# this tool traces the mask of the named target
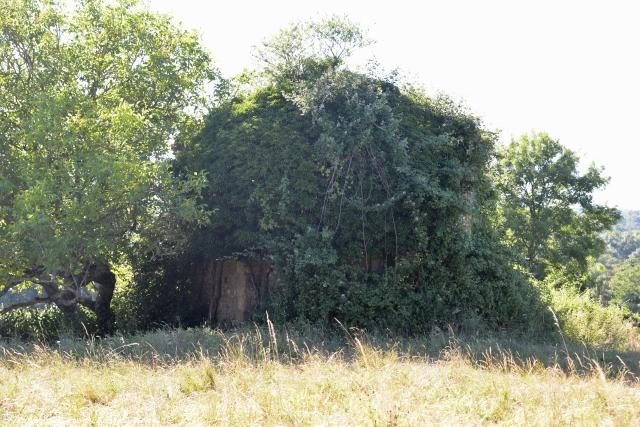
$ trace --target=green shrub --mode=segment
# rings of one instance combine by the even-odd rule
[[[136,309],[137,306],[136,301],[134,274],[131,266],[125,262],[111,267],[116,277],[116,285],[111,305],[114,314],[116,330],[121,333],[131,334],[140,329],[140,316]]]
[[[315,245],[298,242],[292,243],[292,251],[298,253],[294,262],[283,265],[277,276],[279,280],[273,288],[269,310],[276,322],[304,321],[330,323],[337,319],[346,325],[362,327],[372,330],[388,330],[412,334],[428,332],[435,326],[446,328],[450,326],[468,333],[500,329],[537,337],[548,336],[553,329],[553,321],[546,306],[542,304],[538,290],[526,276],[509,265],[509,249],[478,232],[464,256],[460,256],[456,263],[466,265],[467,274],[438,275],[438,280],[428,280],[422,264],[429,261],[415,257],[400,260],[397,265],[382,272],[367,272],[358,266],[341,264],[327,238],[315,236]]]
[[[590,347],[618,349],[628,349],[638,345],[639,330],[626,319],[625,310],[615,305],[604,306],[588,292],[579,292],[574,288],[567,286],[558,289],[550,286],[546,283],[542,283],[545,299],[550,307],[559,328],[564,338],[575,343],[581,343]]]
[[[0,337],[17,338],[27,340],[46,341],[58,339],[61,334],[76,336],[85,336],[95,333],[96,327],[95,315],[88,310],[79,308],[69,313],[64,313],[55,306],[44,306],[19,309],[0,316]]]
[[[184,259],[166,258],[160,261],[140,257],[132,267],[126,267],[127,273],[123,276],[117,272],[117,283],[112,305],[116,320],[116,328],[120,333],[129,333],[171,326],[178,327],[201,326],[206,318],[208,311],[208,301],[204,301],[200,295],[194,294],[198,290],[191,284],[190,265],[194,261],[188,255]]]
[[[32,308],[15,310],[4,315],[0,316],[0,336],[14,338],[40,340],[48,340],[58,335],[62,321],[61,313],[57,308],[51,307],[46,308]]]

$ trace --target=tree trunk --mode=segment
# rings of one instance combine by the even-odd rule
[[[114,294],[116,282],[116,275],[105,265],[96,268],[96,274],[92,280],[96,284],[97,294],[95,304],[95,310],[97,321],[97,335],[104,336],[112,334],[114,330],[115,317],[110,305]]]

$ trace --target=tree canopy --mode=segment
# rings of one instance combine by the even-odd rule
[[[201,180],[191,177],[181,182],[173,181],[166,159],[173,141],[187,137],[194,128],[197,116],[205,105],[204,85],[215,76],[208,55],[194,34],[179,29],[168,19],[140,9],[134,1],[105,2],[98,0],[82,0],[70,16],[56,3],[44,0],[1,0],[0,10],[0,296],[26,286],[42,287],[39,296],[20,305],[50,302],[67,309],[79,303],[96,311],[103,330],[109,330],[112,316],[109,307],[114,281],[109,265],[131,251],[134,244],[143,242],[156,244],[147,251],[166,252],[168,223],[191,222],[202,218],[195,197],[186,197],[201,186]],[[9,305],[3,312],[17,307]]]
[[[592,165],[583,175],[579,171],[579,159],[577,155],[546,134],[524,135],[500,150],[497,167],[497,187],[500,197],[499,205],[502,224],[507,234],[508,241],[524,258],[524,263],[539,280],[552,270],[563,270],[570,274],[584,274],[587,269],[587,262],[590,257],[596,257],[604,251],[605,245],[600,233],[611,228],[620,219],[620,213],[615,209],[593,203],[593,192],[605,186],[608,180],[599,169]]]

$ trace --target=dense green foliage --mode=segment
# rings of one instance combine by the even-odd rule
[[[616,267],[611,278],[609,286],[609,290],[612,296],[610,301],[626,307],[634,313],[640,313],[640,258],[632,257]]]
[[[499,156],[497,184],[500,196],[499,204],[502,224],[506,231],[509,243],[523,256],[523,263],[538,279],[542,279],[551,271],[562,270],[565,275],[576,278],[587,273],[589,257],[596,257],[604,252],[605,245],[599,233],[611,228],[621,218],[618,210],[593,203],[593,192],[607,184],[607,180],[593,164],[582,176],[578,171],[579,160],[576,154],[545,134],[535,134],[530,136],[525,135],[502,149]]]
[[[638,266],[640,262],[640,232],[636,228],[635,223],[638,212],[626,211],[614,230],[604,235],[607,248],[606,252],[591,265],[587,284],[603,303],[619,306],[626,310],[627,316],[640,325],[639,305],[640,301],[640,270]]]
[[[133,1],[104,2],[97,0],[79,1],[76,12],[68,16],[61,5],[43,0],[1,0],[0,10],[0,296],[27,287],[41,287],[40,295],[30,301],[0,309],[0,313],[20,306],[46,302],[53,303],[68,311],[81,304],[97,312],[103,330],[108,331],[113,320],[109,305],[115,279],[109,267],[143,246],[147,256],[166,252],[180,225],[200,219],[196,197],[187,197],[202,184],[201,180],[190,177],[181,182],[172,177],[167,162],[160,160],[170,154],[170,141],[187,137],[194,125],[194,115],[203,104],[202,86],[213,76],[208,56],[194,35],[176,28],[169,20],[139,9]]]
[[[610,258],[609,263],[620,262],[632,257],[640,257],[640,231],[615,231],[605,236],[605,241],[607,244],[607,250],[606,254]]]
[[[69,336],[88,337],[98,332],[98,326],[95,313],[81,306],[72,312],[65,312],[54,306],[46,306],[44,307],[30,307],[11,311],[0,317],[0,336],[34,341],[45,342],[56,340],[64,335]]]
[[[81,0],[75,12],[67,15],[59,5],[43,0],[0,0],[0,335],[51,338],[69,325],[83,333],[129,331],[167,324],[194,325],[206,320],[193,283],[197,263],[233,259],[261,261],[273,267],[274,279],[267,295],[260,294],[260,312],[269,311],[271,319],[356,326],[412,333],[429,331],[435,326],[509,328],[534,334],[562,328],[570,339],[608,345],[626,335],[621,313],[637,309],[637,234],[602,234],[618,220],[617,210],[595,204],[591,195],[608,181],[595,166],[580,175],[577,156],[544,133],[524,137],[503,148],[496,146],[497,136],[462,107],[444,96],[432,97],[388,74],[349,67],[349,55],[369,43],[363,33],[348,21],[335,18],[290,26],[256,51],[263,67],[218,85],[204,122],[205,85],[217,76],[196,37],[130,1]],[[53,302],[55,308],[10,312],[13,308]],[[609,308],[580,291],[592,287]],[[606,249],[608,258],[593,262]],[[635,216],[624,227],[634,227]]]
[[[508,254],[488,228],[487,210],[491,209],[491,184],[488,174],[496,137],[483,129],[478,120],[445,98],[430,99],[418,90],[398,86],[392,79],[350,71],[342,58],[329,55],[336,49],[319,49],[306,58],[295,53],[293,62],[267,62],[265,74],[213,107],[201,134],[176,152],[179,170],[188,175],[204,170],[209,184],[203,195],[211,214],[210,224],[193,235],[191,259],[204,256],[257,258],[272,261],[279,281],[270,299],[270,309],[282,318],[329,322],[336,318],[347,323],[415,331],[436,323],[457,323],[473,317],[497,325],[530,321],[536,311],[535,296],[524,277],[508,266]],[[328,42],[358,43],[362,40],[331,20],[323,26],[295,27],[278,36],[276,47],[268,42],[261,54],[276,59],[282,46],[308,45],[290,38],[311,37],[317,44],[327,31],[339,34]]]

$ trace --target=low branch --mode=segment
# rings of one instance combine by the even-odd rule
[[[49,288],[57,286],[57,282],[54,280],[48,280],[40,279],[34,276],[25,276],[13,279],[6,283],[2,289],[0,289],[0,298],[1,298],[10,292],[14,288],[19,284],[27,282],[31,283],[35,285],[39,285],[45,288]]]
[[[39,298],[39,297],[32,300],[22,302],[9,305],[0,309],[0,315],[3,315],[9,312],[17,309],[22,308],[33,306],[39,304],[46,303],[50,303],[53,301],[48,298]]]

